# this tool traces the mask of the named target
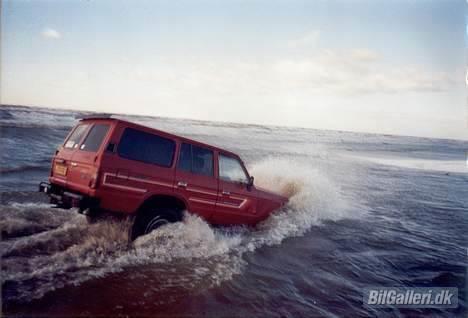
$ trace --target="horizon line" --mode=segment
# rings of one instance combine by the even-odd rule
[[[468,139],[448,138],[409,135],[388,133],[379,133],[375,132],[344,130],[319,128],[299,126],[285,125],[262,124],[254,123],[246,123],[218,120],[214,120],[196,119],[184,117],[175,117],[152,115],[147,115],[130,113],[114,112],[100,112],[100,111],[71,108],[61,108],[64,106],[56,107],[52,106],[34,105],[6,104],[1,103],[0,107],[5,106],[17,107],[38,108],[52,110],[57,110],[73,112],[80,112],[101,113],[132,116],[144,117],[159,118],[172,119],[187,120],[201,122],[223,123],[228,124],[234,124],[248,126],[275,127],[273,128],[291,128],[306,129],[324,131],[328,131],[344,133],[371,134],[369,135],[390,136],[398,137],[417,138],[432,139],[443,140],[448,140],[468,142]]]

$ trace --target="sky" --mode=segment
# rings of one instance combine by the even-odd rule
[[[394,0],[240,1],[156,1],[2,0],[1,17],[1,68],[0,95],[2,104],[26,105],[220,121],[303,127],[468,140],[468,112],[465,77],[466,73],[465,44],[468,30],[465,25],[467,3],[462,0]]]

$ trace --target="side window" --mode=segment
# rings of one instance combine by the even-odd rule
[[[213,153],[211,150],[189,144],[183,143],[180,152],[178,165],[178,169],[190,172],[196,174],[209,176],[213,176]]]
[[[206,175],[209,176],[213,176],[213,152],[210,150],[192,145],[192,172],[196,174]]]
[[[65,143],[64,147],[69,149],[73,149],[78,147],[79,143],[84,135],[89,125],[90,124],[80,124],[75,128],[73,132],[70,136]]]
[[[227,181],[240,182],[247,182],[248,178],[241,164],[238,159],[220,154],[219,159],[219,174],[220,178]]]
[[[95,125],[94,125],[83,143],[80,147],[80,149],[85,151],[96,152],[99,148],[104,138],[107,134],[109,127],[109,125],[105,124],[97,124]]]
[[[175,150],[175,141],[157,135],[130,128],[126,128],[122,136],[118,146],[118,154],[124,158],[159,165],[165,167],[169,167],[171,166]]]

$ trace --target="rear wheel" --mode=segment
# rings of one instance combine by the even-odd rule
[[[148,234],[153,231],[162,226],[166,225],[170,223],[174,223],[182,220],[182,212],[172,208],[153,208],[151,209],[146,209],[142,211],[137,215],[135,219],[132,227],[130,236],[132,241],[136,239],[137,237]]]
[[[88,208],[79,212],[85,216],[88,223],[88,224],[92,224],[97,222],[102,219],[106,217],[105,216],[99,209],[93,208]]]

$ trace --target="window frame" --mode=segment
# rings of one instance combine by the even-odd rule
[[[148,164],[154,165],[163,168],[172,168],[174,163],[174,158],[177,151],[177,144],[175,140],[161,135],[150,132],[148,132],[144,130],[131,127],[125,127],[119,139],[119,141],[117,145],[116,154],[121,158],[127,160],[135,161],[143,163]],[[121,141],[125,134],[127,130],[132,130],[146,134],[156,136],[160,138],[165,139],[169,141],[173,144],[173,149],[171,158],[170,163],[168,166],[148,161],[132,158],[127,157],[121,154],[120,151]]]
[[[244,165],[243,161],[239,158],[235,156],[219,152],[218,155],[218,179],[224,182],[228,182],[236,184],[240,183],[245,184],[247,184],[250,178],[250,175]],[[232,159],[236,160],[240,165],[246,177],[246,178],[245,182],[232,180],[223,178],[221,175],[221,166],[220,162],[222,156]]]
[[[182,172],[193,174],[191,175],[202,176],[212,178],[216,178],[215,171],[216,166],[215,165],[215,161],[216,155],[214,150],[209,147],[197,145],[193,143],[184,141],[181,141],[180,144],[178,156],[176,165],[176,169],[179,171],[184,171]],[[207,174],[197,173],[193,171],[193,147],[197,147],[211,152],[212,156],[211,161],[212,165],[211,174]],[[182,148],[184,144],[190,146],[190,170],[180,169],[179,167],[180,159],[181,161]]]
[[[193,144],[182,141],[181,140],[178,152],[176,167],[177,170],[183,171],[188,173],[192,173],[192,158],[193,154],[192,145]],[[183,169],[180,168],[179,165],[181,161],[182,149],[182,148],[185,144],[186,145],[190,146],[190,168],[189,170]]]
[[[94,126],[93,125],[89,123],[83,122],[82,123],[78,123],[72,130],[67,137],[61,146],[65,149],[72,150],[79,150],[80,147],[83,141],[87,136],[89,132],[90,127]],[[66,147],[66,145],[69,141],[70,139],[76,131],[80,126],[84,126],[86,127],[81,138],[72,146],[74,147]]]

